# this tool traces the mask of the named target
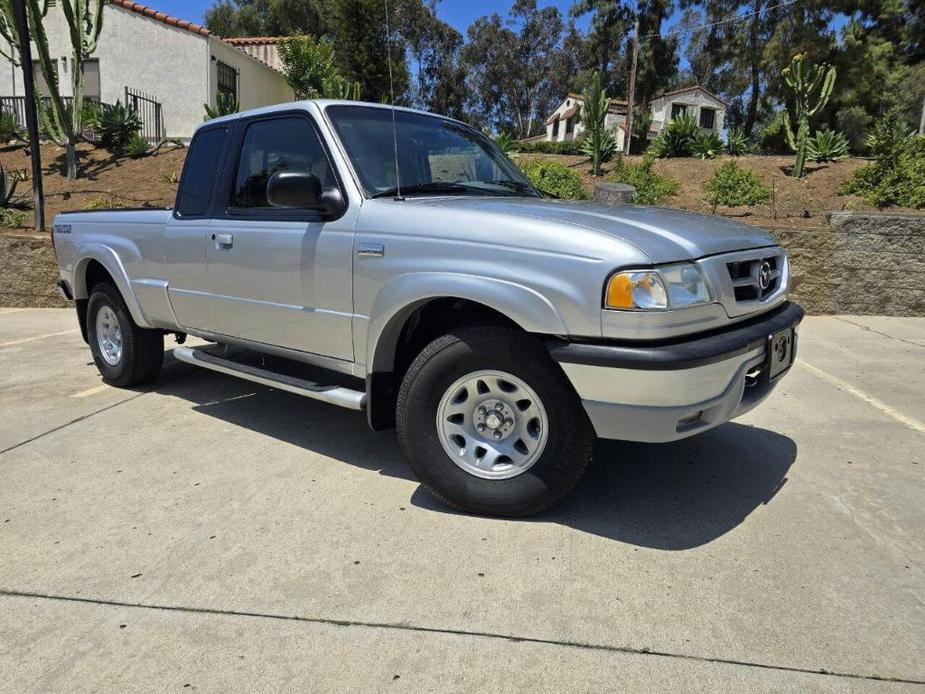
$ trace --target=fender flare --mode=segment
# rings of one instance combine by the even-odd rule
[[[75,299],[84,299],[89,298],[89,290],[86,284],[86,269],[91,261],[99,262],[106,270],[113,279],[135,323],[144,328],[153,328],[146,319],[132,287],[127,273],[118,255],[108,246],[95,243],[83,246],[81,257],[75,264],[73,290]]]
[[[555,306],[545,297],[534,289],[505,280],[459,273],[439,272],[420,272],[399,275],[382,286],[373,304],[367,334],[367,362],[370,366],[369,372],[392,371],[399,336],[409,316],[422,305],[435,299],[448,298],[472,301],[497,311],[511,320],[527,332],[552,335],[569,334],[565,323]]]

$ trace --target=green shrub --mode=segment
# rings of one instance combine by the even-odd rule
[[[135,109],[123,104],[118,99],[115,104],[103,104],[100,109],[98,122],[96,130],[100,137],[100,145],[109,151],[121,152],[139,131],[141,127],[141,120]]]
[[[880,207],[895,205],[914,208],[925,208],[925,135],[912,135],[896,146],[896,151],[887,153],[876,162],[858,169],[852,178],[845,183],[840,192],[844,194],[857,194],[873,205]]]
[[[762,181],[757,172],[740,167],[736,161],[729,161],[721,165],[705,186],[706,194],[703,200],[711,205],[713,214],[720,205],[729,207],[750,206],[765,202],[771,198],[771,191]]]
[[[880,159],[892,160],[898,157],[906,145],[914,136],[912,129],[905,121],[894,114],[889,114],[876,122],[867,137],[865,142],[870,151],[871,155]]]
[[[582,140],[563,141],[559,142],[540,140],[541,141],[523,142],[518,142],[518,149],[520,153],[525,153],[567,155],[581,155]]]
[[[617,142],[612,130],[606,129],[601,132],[600,153],[600,162],[609,162],[613,157],[617,150]],[[593,144],[589,137],[581,141],[580,152],[591,159],[593,156]]]
[[[98,210],[123,208],[127,206],[125,202],[111,194],[105,194],[107,195],[93,196],[88,199],[84,206],[84,210]]]
[[[871,119],[864,108],[860,106],[851,106],[839,110],[836,114],[836,123],[838,130],[842,132],[848,141],[850,151],[861,154],[865,149],[865,139]]]
[[[240,104],[234,95],[230,93],[219,93],[216,98],[216,105],[213,107],[205,103],[203,105],[205,112],[204,121],[236,113],[240,110]]]
[[[124,153],[130,157],[142,157],[149,153],[150,149],[150,143],[143,137],[137,133],[125,144]]]
[[[724,152],[724,146],[721,140],[717,134],[712,132],[708,133],[701,133],[696,136],[690,148],[691,155],[697,158],[705,160],[719,157]]]
[[[633,200],[635,204],[656,205],[661,203],[669,197],[677,194],[679,186],[678,182],[658,174],[652,171],[652,159],[646,156],[639,164],[630,164],[624,161],[621,156],[617,161],[614,170],[607,180],[632,185],[636,190]]]
[[[12,228],[21,228],[27,225],[29,217],[29,213],[22,210],[4,208],[0,210],[0,225]]]
[[[774,155],[786,154],[790,152],[787,142],[786,136],[786,132],[783,120],[783,111],[779,111],[763,124],[759,132],[757,140],[758,144],[758,151],[763,154],[776,154]]]
[[[589,193],[582,183],[579,173],[564,164],[548,160],[534,160],[523,165],[522,169],[532,184],[541,191],[554,197],[581,200],[590,198]]]
[[[838,160],[848,156],[848,141],[842,133],[825,129],[816,132],[814,136],[807,140],[807,159],[817,162],[825,162]]]
[[[739,128],[730,128],[727,133],[727,140],[725,146],[726,153],[732,156],[742,156],[748,153],[750,149],[748,139],[743,130]]]
[[[653,142],[649,149],[650,153],[658,158],[691,156],[693,145],[701,131],[695,115],[684,112],[668,122],[666,126]]]
[[[14,114],[6,110],[0,110],[0,143],[6,143],[16,138],[19,130],[17,122]]]

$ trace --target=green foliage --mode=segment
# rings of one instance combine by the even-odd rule
[[[744,131],[740,128],[730,128],[727,133],[727,138],[725,146],[726,153],[732,156],[742,156],[749,153],[750,149],[748,139]]]
[[[602,141],[605,130],[605,121],[610,102],[603,87],[601,73],[596,71],[593,76],[590,88],[583,94],[583,102],[582,119],[586,134],[585,141],[592,163],[592,171],[594,176],[601,176],[602,148]]]
[[[705,189],[704,201],[711,205],[714,215],[718,206],[736,207],[741,206],[753,206],[769,200],[771,196],[771,191],[762,181],[758,173],[741,167],[734,159],[723,164],[719,168],[707,183]]]
[[[510,136],[504,133],[499,133],[492,138],[493,141],[506,156],[510,157],[518,152],[518,142]]]
[[[580,174],[576,171],[561,163],[548,160],[534,160],[524,164],[521,168],[530,181],[536,188],[550,196],[559,198],[580,200],[589,199],[590,195],[582,182]]]
[[[698,133],[690,147],[691,155],[700,159],[713,159],[722,155],[724,148],[723,142],[717,134],[713,132],[707,133]]]
[[[236,113],[240,110],[240,105],[236,97],[230,93],[219,93],[216,97],[216,105],[213,107],[205,103],[203,105],[205,112],[204,121],[208,121],[212,119]]]
[[[136,110],[124,104],[117,100],[115,104],[104,104],[99,111],[99,118],[96,130],[100,138],[100,145],[111,152],[122,152],[138,133],[141,127],[141,120]]]
[[[357,81],[351,82],[337,75],[326,78],[323,82],[322,87],[322,96],[326,98],[346,100],[360,100],[361,96],[361,84]]]
[[[119,198],[111,194],[105,194],[97,196],[90,196],[84,206],[84,210],[95,210],[116,209],[123,208],[127,206],[125,202]]]
[[[600,162],[609,162],[617,152],[617,141],[611,129],[602,130],[599,147]],[[593,160],[593,141],[589,138],[585,138],[580,141],[580,152],[584,155]]]
[[[179,179],[178,175],[176,171],[169,171],[162,174],[161,178],[163,182],[174,185],[178,183]]]
[[[639,164],[631,164],[624,161],[622,157],[619,157],[613,171],[607,180],[634,186],[636,191],[633,200],[635,204],[652,205],[659,205],[668,198],[677,194],[679,187],[678,181],[660,175],[652,171],[653,161],[651,157],[645,156]]]
[[[908,124],[892,112],[876,122],[868,134],[865,143],[871,154],[879,159],[885,159],[892,160],[897,157],[904,147],[906,143],[914,137],[912,129]]]
[[[849,150],[857,154],[865,150],[866,134],[870,125],[871,119],[863,107],[856,106],[839,109],[835,118],[837,129],[842,132],[848,142]]]
[[[582,147],[583,143],[581,140],[561,141],[552,141],[538,140],[540,141],[518,142],[518,148],[521,153],[530,154],[576,155],[583,154]]]
[[[124,148],[124,152],[127,156],[135,158],[147,155],[150,151],[151,147],[148,141],[137,132],[126,144]]]
[[[17,136],[19,129],[15,116],[7,110],[0,110],[0,143],[6,143],[13,139]]]
[[[848,157],[848,141],[841,132],[824,129],[816,132],[814,136],[807,141],[807,159],[816,162],[828,162]]]
[[[29,219],[29,213],[23,210],[6,208],[0,208],[0,226],[11,228],[21,228],[26,227]]]
[[[845,184],[840,192],[844,194],[857,194],[873,205],[880,207],[895,205],[914,208],[925,208],[925,135],[912,135],[895,145],[896,149],[887,153],[876,162],[858,169],[850,180]]]
[[[785,82],[794,93],[795,113],[794,119],[799,127],[795,133],[792,127],[789,112],[784,110],[783,120],[788,144],[796,154],[792,176],[799,179],[803,176],[809,136],[809,119],[817,114],[824,108],[832,94],[836,73],[835,67],[820,65],[807,66],[804,61],[806,56],[798,53],[792,59],[790,65],[781,72]],[[818,90],[814,104],[809,103]]]
[[[695,116],[686,112],[681,114],[676,118],[669,121],[650,146],[649,151],[653,156],[659,158],[691,156],[693,144],[700,132],[699,125]]]
[[[760,153],[765,154],[786,154],[788,151],[787,139],[784,124],[784,111],[779,111],[762,124],[758,134],[757,143],[757,148]]]
[[[296,36],[285,39],[278,44],[279,55],[283,65],[283,72],[297,99],[311,99],[321,97],[324,91],[325,81],[334,76],[340,77],[334,62],[334,46],[327,37]]]

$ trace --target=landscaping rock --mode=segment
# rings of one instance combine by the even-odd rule
[[[636,191],[634,187],[630,185],[621,183],[597,183],[594,188],[593,201],[615,204],[630,204]]]

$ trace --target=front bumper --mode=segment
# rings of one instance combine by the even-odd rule
[[[560,364],[579,396],[598,436],[604,438],[649,442],[665,442],[684,438],[719,425],[747,412],[766,398],[780,379],[769,380],[765,366],[769,335],[798,325],[804,316],[803,308],[787,302],[779,308],[733,327],[703,335],[656,342],[637,343],[548,341],[549,353]]]

